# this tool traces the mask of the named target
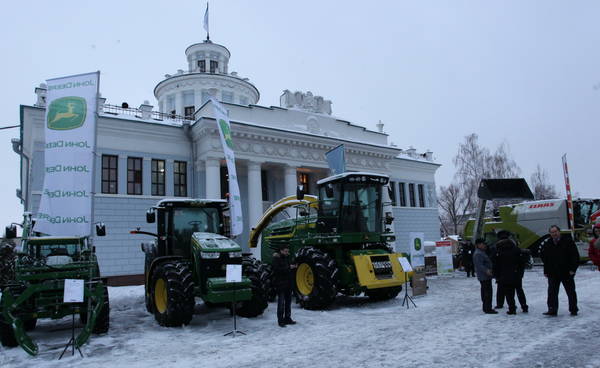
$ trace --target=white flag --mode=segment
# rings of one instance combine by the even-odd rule
[[[204,17],[204,21],[203,28],[207,31],[205,32],[209,33],[209,13],[208,4],[207,2],[207,6]]]
[[[215,117],[219,131],[228,169],[229,183],[229,203],[231,215],[232,229],[232,235],[237,236],[243,232],[243,222],[241,200],[237,176],[235,164],[234,147],[231,134],[229,118],[227,116],[227,111],[221,103],[214,99],[210,98],[214,108]]]
[[[35,231],[57,236],[84,236],[90,234],[92,217],[92,197],[97,107],[99,72],[47,80],[47,103],[45,121],[44,182],[40,205],[38,210]]]

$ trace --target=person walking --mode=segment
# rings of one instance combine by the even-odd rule
[[[483,312],[487,314],[496,314],[499,313],[492,308],[492,298],[493,294],[492,285],[492,263],[486,252],[486,248],[487,246],[484,239],[476,239],[476,249],[473,256],[473,261],[476,274],[481,286],[481,297],[483,309]]]
[[[467,277],[471,277],[471,276],[475,277],[475,272],[473,264],[473,247],[471,243],[467,242],[463,244],[462,251],[462,263],[467,273]]]
[[[281,247],[279,251],[274,253],[272,264],[274,285],[277,293],[277,297],[278,301],[277,310],[278,325],[281,327],[286,327],[286,325],[292,325],[297,323],[291,318],[291,299],[293,275],[293,271],[296,267],[296,265],[290,263],[289,256],[289,246],[286,244]]]
[[[519,248],[516,245],[509,237],[509,233],[506,231],[500,231],[497,236],[500,240],[496,243],[497,249],[497,254],[494,266],[494,274],[497,279],[499,288],[502,288],[503,293],[508,305],[508,309],[507,314],[512,315],[516,315],[515,292],[520,278],[519,274],[520,254]]]
[[[588,255],[591,260],[593,264],[597,266],[600,272],[600,222],[594,225],[593,230],[593,238],[589,241]]]
[[[541,244],[541,249],[540,254],[544,267],[544,274],[547,278],[548,282],[548,293],[547,300],[548,310],[542,314],[549,316],[557,316],[559,304],[558,295],[561,282],[568,297],[569,309],[571,315],[575,317],[578,313],[576,288],[574,279],[579,263],[579,254],[576,246],[570,235],[561,235],[560,228],[556,225],[552,225],[549,229],[550,237]]]

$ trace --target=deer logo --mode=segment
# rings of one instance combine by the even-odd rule
[[[50,106],[48,107],[47,122],[48,129],[59,130],[68,130],[77,128],[83,125],[86,115],[86,100],[80,97],[73,96],[69,97],[65,97],[57,99],[51,102]]]

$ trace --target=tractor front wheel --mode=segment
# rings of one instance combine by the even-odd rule
[[[398,287],[390,287],[386,288],[372,289],[365,291],[365,295],[369,297],[372,300],[376,301],[380,301],[392,299],[396,298],[402,289],[402,285]]]
[[[104,296],[103,304],[97,317],[96,318],[95,324],[92,330],[92,332],[96,334],[100,334],[107,333],[109,329],[109,325],[110,305],[109,300],[108,287],[104,286],[103,296]]]
[[[261,262],[251,257],[244,257],[242,261],[242,269],[244,276],[248,277],[251,281],[252,299],[242,302],[240,308],[236,309],[236,314],[243,317],[250,318],[262,315],[268,304],[267,298],[261,280]]]
[[[175,261],[173,262],[166,262],[156,267],[151,278],[151,293],[153,304],[152,308],[154,312],[155,318],[159,325],[169,327],[176,327],[189,324],[192,318],[195,304],[193,292],[193,283],[192,274],[187,265],[180,262]]]
[[[2,345],[2,346],[9,347],[14,347],[18,346],[18,343],[14,334],[14,332],[12,326],[6,323],[5,324],[1,315],[0,317],[0,341]]]
[[[334,260],[323,251],[310,247],[300,248],[296,256],[296,262],[298,266],[295,279],[296,292],[301,306],[306,309],[323,309],[329,306],[334,300],[337,294],[337,267]]]

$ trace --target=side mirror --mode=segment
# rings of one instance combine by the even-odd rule
[[[298,185],[297,188],[296,196],[298,200],[303,200],[304,198],[304,186],[302,185]]]
[[[15,225],[10,225],[5,228],[5,238],[8,239],[13,239],[17,237],[17,230]]]
[[[106,235],[106,231],[105,224],[103,223],[97,223],[96,226],[96,235],[101,237]]]
[[[156,215],[154,210],[153,209],[149,209],[146,213],[146,219],[147,223],[154,223],[156,220]]]
[[[328,198],[332,198],[334,196],[334,192],[333,187],[331,184],[327,184],[325,188],[326,195]]]

